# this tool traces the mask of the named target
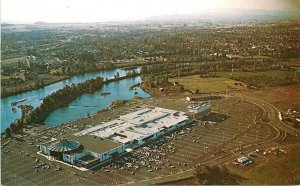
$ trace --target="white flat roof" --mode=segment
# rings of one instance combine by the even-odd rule
[[[125,115],[121,116],[117,119],[94,127],[89,128],[74,134],[74,135],[78,136],[85,135],[93,135],[112,140],[117,142],[124,143],[131,141],[135,139],[138,140],[148,136],[157,132],[167,127],[167,128],[171,126],[179,123],[188,119],[185,113],[173,110],[156,107],[152,109],[147,108]]]

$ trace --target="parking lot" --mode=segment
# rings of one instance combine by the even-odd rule
[[[130,155],[127,155],[103,167],[91,171],[83,172],[71,167],[56,162],[50,161],[43,157],[36,154],[37,150],[36,144],[48,141],[53,137],[60,138],[83,129],[117,117],[122,114],[128,113],[146,106],[155,105],[163,106],[161,100],[155,99],[135,100],[135,103],[130,102],[121,108],[110,110],[102,113],[96,116],[53,128],[45,126],[40,127],[35,130],[32,135],[23,136],[21,141],[13,140],[5,147],[2,150],[2,183],[6,185],[24,185],[75,184],[118,184],[131,182],[153,178],[172,174],[190,169],[199,163],[202,163],[213,154],[219,151],[231,149],[232,153],[239,154],[256,143],[271,138],[274,134],[274,129],[270,128],[263,120],[264,114],[264,110],[258,106],[234,97],[227,97],[224,99],[212,101],[213,107],[212,111],[214,115],[213,119],[208,117],[206,121],[196,121],[145,146],[133,151]],[[168,103],[168,108],[177,109],[179,104],[183,110],[182,105],[189,105],[186,101],[180,100],[170,105],[168,98],[159,98]],[[46,166],[35,167],[43,163],[48,164]],[[63,170],[56,170],[56,166],[60,166]],[[218,117],[218,121],[213,120]]]

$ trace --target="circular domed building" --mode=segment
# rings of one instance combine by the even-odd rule
[[[54,143],[47,147],[45,146],[40,146],[40,149],[44,154],[49,155],[58,159],[63,159],[63,154],[67,154],[72,153],[80,149],[80,143],[76,141],[68,140],[65,138],[62,139],[58,141],[59,142]]]
[[[58,157],[62,159],[63,153],[71,153],[75,151],[80,147],[80,143],[76,141],[66,140],[68,139],[64,138],[60,140],[60,141],[49,146],[50,155],[56,157]]]

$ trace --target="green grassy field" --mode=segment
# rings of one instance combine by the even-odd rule
[[[174,82],[180,82],[178,83],[184,86],[184,88],[194,91],[198,88],[201,93],[212,93],[223,92],[230,88],[239,90],[243,88],[240,86],[234,85],[235,81],[228,78],[200,78],[199,75],[194,75],[190,76],[177,78],[173,78],[169,79],[169,81]]]
[[[300,73],[298,72],[286,71],[277,71],[273,70],[275,71],[267,71],[247,72],[236,71],[232,75],[231,72],[214,72],[212,73],[216,73],[217,77],[211,78],[200,78],[199,75],[193,75],[184,77],[172,78],[169,79],[170,82],[178,82],[182,85],[187,89],[194,91],[199,88],[201,94],[202,93],[215,93],[224,92],[227,90],[231,89],[239,90],[243,89],[243,86],[235,85],[233,84],[237,81],[235,81],[230,78],[243,77],[248,77],[264,75],[270,77],[280,77],[295,76],[295,74],[298,79],[300,77]]]

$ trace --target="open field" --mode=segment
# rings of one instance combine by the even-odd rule
[[[251,91],[247,91],[243,92],[244,94],[255,97],[259,99],[264,100],[270,103],[275,105],[277,107],[282,111],[291,108],[300,111],[300,86],[288,86],[284,87],[272,88],[267,88],[260,90]]]
[[[282,153],[277,156],[270,154],[264,155],[261,153],[256,153],[257,157],[253,158],[254,164],[245,167],[238,165],[233,164],[234,161],[227,163],[226,166],[231,174],[237,175],[241,177],[239,184],[244,185],[275,185],[282,184],[287,185],[300,183],[300,176],[299,172],[300,170],[299,166],[300,158],[300,153],[299,149],[300,145],[299,143],[293,143],[295,144],[282,145],[278,146],[283,149],[287,153]],[[199,185],[195,177],[191,176],[184,179],[168,182],[166,184],[175,185]]]
[[[244,172],[234,168],[232,166],[228,168],[230,171],[239,175],[245,178],[240,184],[250,185],[265,184],[269,185],[284,184],[288,185],[289,184],[300,184],[300,169],[299,165],[300,159],[299,153],[300,155],[300,143],[295,144],[283,145],[279,146],[287,153],[282,153],[277,156],[270,154],[265,155],[259,154],[254,160],[257,165],[249,170]]]
[[[226,78],[200,78],[199,75],[191,75],[193,76],[189,76],[177,78],[170,78],[169,81],[175,83],[173,82],[177,82],[180,84],[184,86],[184,88],[194,91],[199,88],[199,92],[202,93],[213,93],[224,92],[228,89],[233,89],[237,90],[242,89],[242,87],[234,84],[236,81]]]
[[[265,72],[235,72],[232,76],[230,72],[216,72],[216,75],[220,77],[216,78],[201,78],[197,75],[178,78],[171,78],[170,81],[173,82],[178,82],[182,85],[187,89],[195,91],[196,89],[200,89],[200,93],[211,93],[224,92],[228,89],[228,93],[233,92],[240,92],[246,95],[255,97],[263,100],[275,105],[281,112],[290,108],[300,111],[300,88],[299,83],[294,85],[277,87],[264,87],[256,90],[248,89],[243,86],[234,85],[234,81],[229,78],[236,77],[249,77],[259,75],[263,75],[274,78],[275,77],[279,77],[296,76],[296,78],[300,78],[300,72],[284,71],[267,71]],[[227,88],[231,86],[231,89]]]
[[[281,61],[280,64],[282,64],[292,67],[300,67],[300,60],[299,59],[297,60],[293,60],[287,61],[289,60],[285,61]]]
[[[194,91],[198,88],[200,93],[218,93],[223,92],[223,94],[226,90],[231,91],[236,91],[243,90],[246,88],[243,86],[234,84],[238,81],[235,81],[230,78],[245,77],[260,76],[264,75],[265,76],[274,78],[275,77],[284,77],[293,76],[297,78],[300,78],[300,73],[295,71],[296,72],[290,71],[265,71],[259,72],[261,71],[253,72],[245,72],[237,71],[232,74],[231,72],[213,72],[218,76],[216,77],[202,78],[198,75],[194,75],[183,77],[174,78],[170,78],[169,81],[173,83],[175,82],[179,82],[179,84],[183,85],[186,89]]]

